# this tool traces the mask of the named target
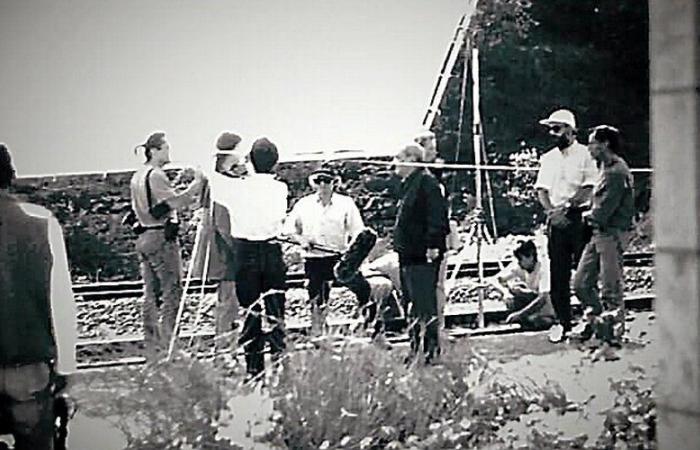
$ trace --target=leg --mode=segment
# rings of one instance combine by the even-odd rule
[[[609,310],[624,308],[623,298],[624,294],[623,255],[626,244],[626,237],[622,232],[609,235],[599,236],[596,242],[596,246],[600,254],[600,273],[602,283],[601,296],[604,309]]]
[[[276,359],[286,349],[285,338],[285,307],[286,299],[284,291],[286,290],[286,266],[284,262],[282,252],[279,245],[268,244],[265,252],[263,276],[263,291],[274,289],[274,290],[283,291],[265,296],[265,311],[272,328],[269,334],[268,339],[271,349],[272,357]]]
[[[421,345],[427,362],[431,361],[435,355],[438,345],[438,329],[436,287],[439,268],[439,261],[431,264],[412,265],[407,267],[407,280],[414,312],[412,317],[416,320],[412,332],[412,350],[416,353]]]
[[[164,345],[168,346],[174,331],[177,313],[182,296],[182,267],[179,243],[165,241],[162,250],[159,254],[160,258],[160,267],[159,268],[161,284],[163,293],[162,326],[162,340]]]
[[[548,250],[550,261],[551,297],[558,321],[565,331],[569,331],[571,327],[570,294],[570,281],[571,275],[572,255],[568,235],[565,229],[558,228],[550,226],[549,231]]]
[[[360,315],[365,318],[365,326],[375,321],[376,320],[377,304],[373,301],[371,301],[371,286],[365,277],[358,271],[355,276],[344,284],[347,287],[354,293],[358,301],[358,311],[360,311]]]
[[[598,280],[600,269],[600,254],[594,241],[590,241],[586,246],[579,262],[574,278],[574,290],[578,299],[584,305],[592,308],[594,314],[600,314],[602,310],[599,299],[598,286]]]
[[[262,323],[261,318],[262,306],[258,299],[262,292],[260,264],[257,244],[243,243],[235,243],[237,263],[236,277],[236,291],[240,304],[244,309],[244,323],[239,340],[239,344],[243,345],[245,353],[248,373],[252,375],[256,375],[265,369],[263,356],[264,340],[262,336]]]
[[[154,352],[158,344],[160,337],[158,331],[158,314],[157,299],[159,298],[161,289],[158,274],[155,269],[155,259],[154,255],[157,250],[157,237],[154,232],[146,232],[138,237],[136,244],[136,250],[139,258],[141,275],[144,285],[144,289],[142,309],[142,314],[144,338],[148,352]]]
[[[333,280],[332,269],[332,264],[327,261],[328,258],[308,258],[305,262],[305,272],[307,279],[307,288],[312,316],[312,331],[316,334],[320,334],[323,328],[324,318],[323,310],[324,310],[328,301],[330,290],[330,286],[328,280]]]
[[[16,450],[53,450],[54,427],[53,399],[49,392],[50,372],[48,364],[44,363],[36,363],[5,369],[5,377],[6,393],[11,401],[10,409]]]

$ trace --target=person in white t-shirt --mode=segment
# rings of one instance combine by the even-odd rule
[[[518,323],[526,329],[542,329],[549,328],[554,322],[555,316],[550,297],[550,281],[548,260],[539,261],[535,244],[531,241],[524,241],[513,251],[516,260],[496,275],[496,287],[503,293],[506,304],[510,313],[506,319],[506,323]]]
[[[560,342],[571,329],[570,283],[572,270],[577,264],[587,240],[584,226],[581,216],[582,206],[589,201],[593,187],[599,176],[599,172],[586,147],[576,141],[576,121],[573,113],[565,108],[552,113],[548,118],[541,120],[540,124],[548,127],[549,133],[556,141],[556,146],[541,156],[540,167],[535,185],[539,200],[547,216],[548,251],[551,264],[551,293],[552,303],[557,315],[557,322],[550,331],[550,342]]]

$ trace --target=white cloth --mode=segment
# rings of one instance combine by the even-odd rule
[[[499,281],[509,286],[519,283],[524,283],[527,289],[543,294],[550,292],[550,271],[549,262],[545,257],[541,260],[538,260],[532,272],[528,272],[520,267],[516,259],[512,262],[498,274],[496,276]]]
[[[167,216],[160,219],[156,219],[150,214],[149,209],[148,192],[146,186],[146,175],[150,174],[148,178],[151,190],[151,200],[150,204],[154,206],[177,195],[165,171],[162,168],[145,165],[138,170],[133,175],[130,183],[132,207],[140,223],[145,226],[153,226],[162,225],[166,222],[168,217],[177,218],[176,210],[171,210]]]
[[[53,333],[57,349],[56,371],[65,374],[74,373],[77,369],[75,349],[77,341],[77,309],[74,297],[63,233],[58,220],[46,209],[23,203],[22,208],[27,214],[44,218],[48,220],[48,233],[50,249],[53,259],[51,274],[50,295],[50,303]]]
[[[245,239],[255,241],[264,241],[278,236],[281,232],[287,208],[288,187],[285,183],[274,179],[274,174],[254,174],[237,179],[232,179],[218,174],[210,179],[211,185],[212,199],[228,208],[231,222],[231,235],[235,238]]]
[[[285,234],[299,234],[308,239],[312,239],[318,244],[329,247],[342,253],[346,251],[350,242],[364,229],[364,224],[358,208],[352,198],[337,193],[333,193],[329,204],[324,207],[318,194],[312,194],[299,199],[288,216],[285,223]],[[305,257],[328,256],[328,252],[322,252],[311,250],[305,253]]]
[[[549,192],[550,200],[553,206],[561,206],[571,199],[579,188],[585,186],[593,186],[597,183],[599,176],[599,171],[593,159],[585,146],[575,141],[572,145],[563,150],[555,147],[540,157],[540,168],[538,172],[535,188],[545,189]]]

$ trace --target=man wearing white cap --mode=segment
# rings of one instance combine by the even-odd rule
[[[581,217],[581,206],[588,202],[593,188],[598,178],[598,170],[586,147],[576,141],[576,122],[574,114],[566,109],[560,109],[555,111],[547,118],[538,122],[549,128],[549,133],[555,140],[555,147],[540,157],[540,168],[535,185],[539,200],[547,216],[548,251],[550,259],[551,299],[559,322],[550,329],[550,341],[559,343],[571,328],[570,288],[571,270],[578,262],[585,243],[585,230]]]
[[[316,333],[324,321],[324,309],[327,305],[330,291],[330,284],[335,278],[333,269],[342,254],[348,250],[350,244],[365,227],[359,210],[352,198],[335,192],[335,187],[340,178],[329,168],[321,167],[309,175],[308,182],[315,192],[298,200],[286,220],[285,233],[294,236],[304,249],[305,265],[305,274],[308,280],[307,291],[311,302],[313,326]],[[374,320],[376,305],[367,303],[370,297],[370,287],[366,279],[359,274],[344,284],[356,295],[361,309],[368,322]],[[318,246],[333,251],[333,253],[318,249]]]

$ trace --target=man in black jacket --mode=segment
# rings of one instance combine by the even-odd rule
[[[436,354],[438,343],[438,330],[436,289],[440,265],[445,251],[446,237],[449,232],[447,212],[447,204],[436,178],[427,170],[418,166],[406,165],[400,163],[422,162],[423,151],[421,147],[416,145],[409,145],[402,149],[396,157],[396,174],[402,179],[401,198],[393,235],[394,248],[398,254],[401,274],[402,294],[405,303],[410,304],[410,321],[409,332],[411,339],[411,356],[417,355],[422,346],[426,363],[430,363]]]

